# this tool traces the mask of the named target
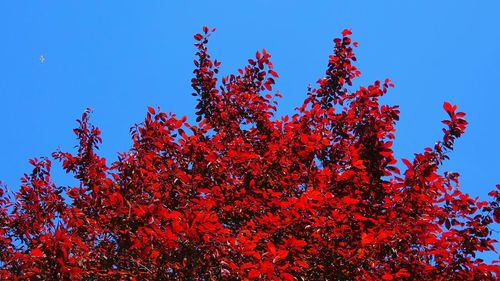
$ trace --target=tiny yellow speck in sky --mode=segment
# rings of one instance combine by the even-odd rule
[[[45,60],[45,59],[44,55],[40,55],[39,60],[41,61],[39,62],[43,64]]]

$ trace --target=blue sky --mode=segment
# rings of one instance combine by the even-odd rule
[[[110,160],[116,159],[116,151],[126,151],[130,144],[129,128],[143,119],[149,104],[194,120],[195,99],[191,96],[190,82],[194,57],[193,36],[204,25],[218,28],[209,45],[212,55],[222,61],[222,73],[234,72],[259,50],[265,47],[271,54],[275,69],[280,75],[277,85],[284,97],[280,102],[280,113],[291,114],[294,108],[302,103],[308,85],[322,76],[332,47],[332,40],[345,28],[352,28],[354,40],[359,42],[357,65],[363,74],[358,83],[367,84],[379,79],[391,78],[396,86],[383,101],[389,104],[398,104],[401,108],[401,119],[397,127],[395,150],[398,158],[409,158],[441,137],[441,120],[447,117],[441,106],[445,100],[457,104],[466,114],[470,124],[444,168],[462,173],[462,190],[482,198],[500,182],[499,113],[500,96],[497,85],[500,75],[500,1],[361,1],[212,1],[49,1],[1,1],[0,6],[0,103],[3,107],[0,111],[0,179],[12,189],[17,189],[21,175],[29,171],[28,158],[47,155],[59,148],[71,151],[76,142],[71,130],[86,106],[95,109],[91,120],[103,130],[102,154]],[[63,184],[69,180],[56,168],[55,178]],[[43,64],[39,61],[40,54],[46,58]]]

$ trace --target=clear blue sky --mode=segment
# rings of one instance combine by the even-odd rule
[[[29,171],[28,158],[47,155],[56,149],[72,150],[75,142],[72,130],[84,109],[89,106],[95,110],[91,120],[103,130],[102,154],[113,161],[117,151],[127,150],[130,144],[129,127],[143,119],[148,105],[159,106],[164,110],[187,116],[193,121],[195,100],[191,95],[190,82],[194,56],[193,37],[205,25],[218,28],[209,46],[214,56],[222,61],[222,73],[234,72],[259,50],[265,47],[272,55],[272,60],[280,76],[277,86],[284,96],[280,104],[280,113],[289,113],[303,101],[307,85],[322,76],[332,47],[332,41],[345,27],[354,30],[353,38],[359,42],[357,65],[362,72],[361,83],[366,84],[378,79],[391,78],[396,86],[383,101],[401,106],[401,114],[395,144],[396,156],[409,158],[441,137],[441,120],[447,117],[441,107],[444,101],[455,103],[467,114],[470,125],[444,168],[462,173],[462,190],[484,199],[500,180],[499,116],[500,94],[497,84],[500,80],[500,1],[400,1],[356,1],[270,1],[1,1],[0,6],[0,103],[3,107],[0,111],[0,179],[12,189],[17,189],[21,175]],[[55,176],[63,184],[68,181],[57,168]],[[40,54],[46,58],[42,65],[39,60]]]

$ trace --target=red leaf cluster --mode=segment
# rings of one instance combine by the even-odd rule
[[[439,168],[465,129],[464,114],[447,102],[443,105],[450,118],[444,121],[443,139],[418,154],[411,160],[403,159],[404,171],[400,172],[391,148],[399,112],[397,106],[380,105],[379,99],[392,85],[390,79],[352,90],[352,80],[361,73],[356,69],[350,30],[344,30],[341,38],[336,39],[324,78],[320,79],[316,88],[310,88],[306,99],[293,116],[274,117],[277,93],[272,90],[277,76],[267,51],[262,50],[235,74],[217,79],[220,62],[212,60],[206,49],[211,31],[205,27],[202,33],[195,36],[197,50],[192,85],[198,101],[195,125],[149,106],[144,122],[131,128],[133,144],[129,151],[119,154],[118,160],[109,165],[97,153],[101,132],[89,123],[89,111],[85,112],[74,131],[79,142],[75,153],[57,151],[52,155],[78,181],[78,185],[67,187],[57,186],[50,178],[51,161],[46,158],[31,160],[33,171],[24,176],[19,191],[12,196],[3,187],[0,191],[0,280],[379,280],[498,280],[498,262],[486,263],[476,256],[479,252],[494,251],[491,223],[499,221],[500,187],[490,193],[491,202],[478,201],[459,191],[457,173],[440,173]]]

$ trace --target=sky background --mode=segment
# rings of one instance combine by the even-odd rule
[[[116,152],[127,150],[131,144],[129,128],[144,119],[148,105],[159,106],[165,111],[188,116],[188,121],[194,122],[195,97],[190,96],[194,54],[193,37],[205,25],[218,28],[209,45],[212,56],[222,61],[222,74],[233,73],[264,47],[273,55],[271,59],[280,77],[275,88],[280,90],[284,97],[280,100],[279,114],[291,114],[296,106],[301,105],[309,84],[313,84],[323,75],[332,47],[332,40],[345,28],[352,28],[354,40],[359,42],[357,66],[363,74],[357,82],[366,85],[378,79],[392,78],[396,86],[382,101],[388,104],[399,104],[401,111],[394,148],[397,158],[409,158],[441,138],[441,121],[447,117],[441,106],[445,100],[458,105],[459,109],[466,112],[469,125],[465,135],[458,141],[443,169],[460,172],[462,190],[486,200],[487,193],[500,183],[499,112],[500,98],[497,84],[500,80],[500,1],[400,1],[289,1],[207,1],[67,1],[0,1],[0,8],[0,132],[0,180],[12,190],[18,189],[22,174],[29,171],[28,159],[37,156],[48,156],[58,148],[71,152],[76,142],[72,129],[86,107],[93,108],[92,122],[101,128],[103,138],[102,155],[111,160],[116,160]],[[61,186],[72,182],[55,166],[54,178]],[[46,58],[43,64],[38,59],[42,55]]]

